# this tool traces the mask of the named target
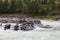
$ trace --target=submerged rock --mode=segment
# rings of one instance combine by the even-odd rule
[[[34,24],[41,24],[41,21],[39,20],[34,20]]]
[[[52,30],[59,31],[60,31],[60,27],[56,27]]]
[[[38,27],[43,28],[49,29],[52,28],[54,28],[49,25],[45,25],[39,24],[41,25],[38,25]]]

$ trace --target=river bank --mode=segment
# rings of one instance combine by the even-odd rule
[[[34,18],[43,19],[47,19],[59,17],[60,16],[43,16],[39,15],[35,16],[33,14],[33,16],[25,14],[23,14],[15,13],[17,14],[13,13],[4,13],[6,14],[1,13],[0,16],[1,17],[7,17],[12,16],[19,17],[30,18]]]

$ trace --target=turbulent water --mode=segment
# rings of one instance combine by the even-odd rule
[[[41,23],[45,25],[50,25],[56,27],[60,26],[60,21],[48,20],[41,20]]]
[[[35,26],[37,28],[34,30],[44,30],[42,31],[48,30],[46,31],[50,30],[54,30],[55,29],[59,30],[60,28],[60,21],[48,20],[40,20],[43,25],[49,25],[54,28],[49,29],[46,29]]]
[[[48,25],[54,28],[50,29],[45,29],[37,26],[37,24],[34,25],[36,31],[37,30],[51,30],[55,28],[60,28],[60,21],[48,20],[39,20],[42,22],[40,23],[44,25]],[[0,30],[3,29],[4,31],[4,26],[7,24],[11,24],[12,25],[11,28],[12,30],[13,28],[16,23],[2,23],[2,27],[0,22]],[[19,23],[19,25],[20,25],[20,24]]]
[[[18,30],[20,31],[8,30],[4,31],[3,28],[5,24],[4,23],[2,27],[0,26],[1,27],[0,30],[0,40],[60,40],[60,31],[54,31],[52,29],[46,29],[38,27],[35,25],[35,30],[29,31],[24,31]],[[47,20],[41,20],[41,23],[44,25],[49,25],[53,27],[53,29],[55,28],[59,28],[60,26],[60,21]],[[11,22],[12,26],[16,25],[13,23],[12,23]],[[52,30],[52,31],[50,31],[48,30]],[[47,31],[43,31],[46,30],[47,30]]]

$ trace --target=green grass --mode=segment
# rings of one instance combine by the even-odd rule
[[[16,13],[7,14],[9,13],[4,14],[2,13],[1,12],[0,17],[6,17],[7,15],[7,17],[11,16],[22,17],[28,17],[35,18],[44,19],[55,18],[57,16],[37,16],[39,15],[35,16],[31,16],[24,14],[20,14],[18,13],[14,14]]]
[[[19,17],[26,16],[25,14],[21,14],[17,13],[16,14],[14,13],[10,13],[12,14],[8,13],[5,14],[1,13],[0,16],[0,17],[4,16],[2,17],[9,16],[15,16]]]
[[[34,16],[31,18],[35,18],[44,19],[55,18],[57,16]]]

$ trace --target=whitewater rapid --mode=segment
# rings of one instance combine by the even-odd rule
[[[41,24],[45,25],[49,25],[54,28],[50,29],[46,29],[38,27],[35,25],[36,29],[34,30],[53,30],[57,28],[58,29],[60,29],[60,21],[48,20],[40,20],[41,22]]]
[[[56,27],[60,26],[60,21],[48,20],[41,20],[41,23],[44,25],[50,25]]]
[[[35,25],[36,29],[31,31],[24,31],[18,30],[20,31],[8,30],[4,31],[3,28],[5,24],[3,22],[3,26],[0,26],[0,40],[60,40],[60,31],[42,31],[40,30],[44,28],[37,27],[37,25]],[[49,25],[55,27],[60,27],[60,21],[47,20],[41,20],[41,23],[44,25]],[[12,23],[11,22],[12,26],[16,25],[13,23]],[[45,28],[44,30],[46,30]]]
[[[41,28],[36,25],[34,25],[35,27],[34,31],[35,30],[53,30],[55,28],[60,28],[60,21],[48,20],[40,20],[41,22],[41,24],[45,25],[49,25],[54,28],[50,29],[47,29]],[[11,24],[12,26],[11,25],[11,30],[13,30],[13,28],[16,23],[2,23],[2,26],[0,26],[0,30],[4,30],[5,25],[7,24]],[[19,23],[19,25],[20,25],[20,24]]]

